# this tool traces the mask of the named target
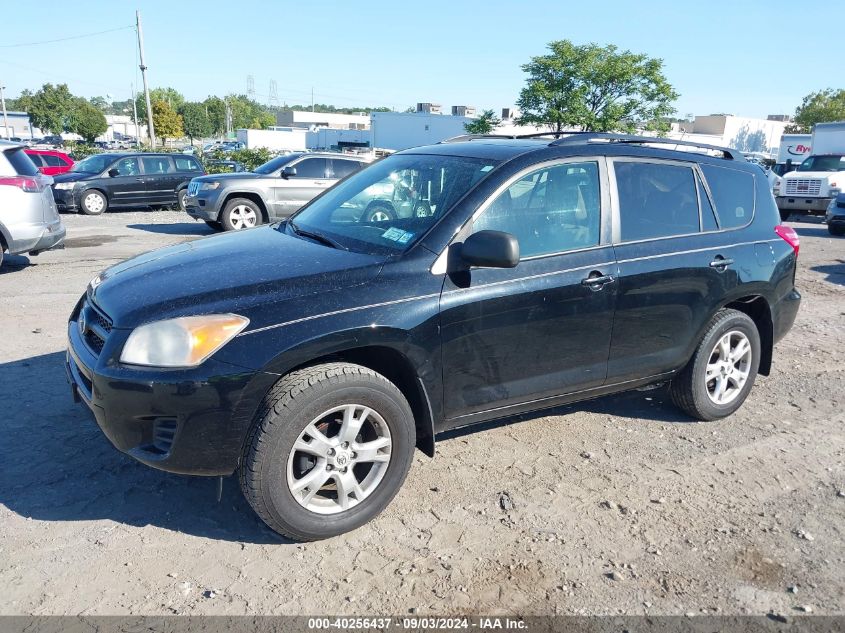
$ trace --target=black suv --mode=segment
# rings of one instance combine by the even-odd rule
[[[109,208],[147,206],[171,206],[177,204],[183,209],[189,181],[194,177],[204,175],[204,170],[198,160],[192,156],[170,153],[102,153],[90,156],[74,164],[70,171],[54,177],[53,193],[59,210],[80,211],[89,215],[100,215]]]
[[[147,465],[178,473],[239,476],[246,499],[271,528],[296,539],[320,539],[355,528],[377,515],[402,486],[415,446],[432,456],[436,432],[667,381],[675,402],[692,417],[706,421],[729,416],[745,401],[757,375],[770,373],[774,345],[792,325],[801,299],[794,282],[799,243],[793,230],[782,225],[765,176],[733,150],[695,146],[686,151],[661,149],[662,139],[578,133],[562,139],[475,139],[401,151],[348,177],[281,223],[164,248],[113,266],[95,278],[69,317],[67,367],[74,397],[85,402],[114,446]],[[405,195],[425,200],[424,211],[384,218],[360,213],[402,179],[412,184]],[[197,275],[197,271],[221,267],[238,275]]]

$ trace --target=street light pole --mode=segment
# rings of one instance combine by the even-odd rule
[[[3,91],[6,87],[0,84],[0,104],[2,105],[2,109],[4,128],[5,136],[7,139],[11,138],[8,127],[8,122],[7,113],[4,95]]]
[[[134,84],[131,84],[132,105],[133,111],[133,116],[135,131],[136,149],[140,148],[140,132],[138,124],[137,108],[136,99],[136,95],[134,91]]]
[[[136,24],[138,40],[140,65],[144,88],[148,122],[148,129],[151,146],[154,150],[156,142],[150,96],[146,72],[147,68],[144,59],[143,36],[140,13],[140,11],[136,9]]]

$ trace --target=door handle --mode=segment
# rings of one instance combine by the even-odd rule
[[[592,290],[597,291],[602,289],[606,285],[614,282],[615,278],[611,275],[607,275],[603,274],[598,271],[592,271],[588,277],[582,279],[581,284],[588,287]]]
[[[730,258],[724,258],[720,256],[716,256],[713,261],[710,262],[709,266],[716,269],[720,272],[722,272],[730,265],[734,263],[734,260]]]

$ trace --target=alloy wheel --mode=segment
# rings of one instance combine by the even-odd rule
[[[350,509],[361,503],[376,490],[386,474],[391,457],[392,442],[389,427],[381,415],[371,408],[357,404],[347,404],[329,410],[316,417],[300,434],[289,455],[287,463],[287,485],[295,500],[307,510],[320,514],[336,514]]]
[[[239,230],[256,226],[257,222],[257,214],[253,209],[245,205],[238,205],[231,209],[229,215],[231,224],[234,229]]]
[[[739,396],[748,379],[751,370],[752,350],[751,342],[745,334],[737,330],[732,330],[723,335],[718,341],[711,352],[705,372],[705,386],[709,397],[715,404],[725,405],[730,403]]]

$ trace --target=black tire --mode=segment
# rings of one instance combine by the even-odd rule
[[[177,192],[177,201],[178,207],[181,211],[185,211],[186,207],[185,200],[187,196],[187,189],[182,189]]]
[[[792,212],[788,210],[779,210],[780,218],[782,222],[785,222],[789,220],[789,219],[792,214]]]
[[[108,209],[108,201],[104,194],[98,190],[88,190],[83,193],[80,202],[80,209],[85,214],[94,216],[103,214]]]
[[[845,235],[845,227],[841,226],[832,225],[828,224],[828,230],[830,235],[837,236],[841,236]]]
[[[216,231],[222,231],[223,227],[221,223],[217,221],[215,221],[205,220],[205,222],[208,226]]]
[[[754,383],[759,366],[761,345],[759,333],[753,320],[744,313],[730,309],[722,309],[714,315],[692,359],[670,383],[670,392],[673,402],[691,417],[704,421],[716,420],[731,415],[743,404]],[[736,330],[746,336],[751,346],[751,356],[748,376],[745,383],[737,395],[730,403],[718,404],[709,395],[705,376],[706,368],[717,343],[725,334]]]
[[[364,214],[363,221],[367,223],[376,223],[392,221],[396,219],[396,214],[394,209],[389,203],[376,201],[368,206]]]
[[[252,200],[245,198],[232,198],[225,206],[221,216],[221,223],[224,230],[229,231],[241,230],[261,225],[263,222],[263,218],[261,210],[257,204]],[[250,218],[253,216],[245,215],[245,209],[250,211],[254,216],[254,224],[251,224],[242,218]]]
[[[263,401],[245,446],[244,458],[238,473],[244,496],[261,519],[274,531],[297,541],[308,541],[329,538],[359,527],[379,514],[391,501],[403,483],[412,460],[416,437],[413,415],[408,402],[398,388],[383,376],[363,366],[337,362],[313,366],[292,372],[278,381]],[[321,419],[322,413],[345,404],[357,404],[371,408],[383,418],[390,432],[391,455],[383,477],[369,495],[348,509],[334,514],[320,514],[300,505],[288,486],[288,460],[294,445],[306,427],[313,421]]]

